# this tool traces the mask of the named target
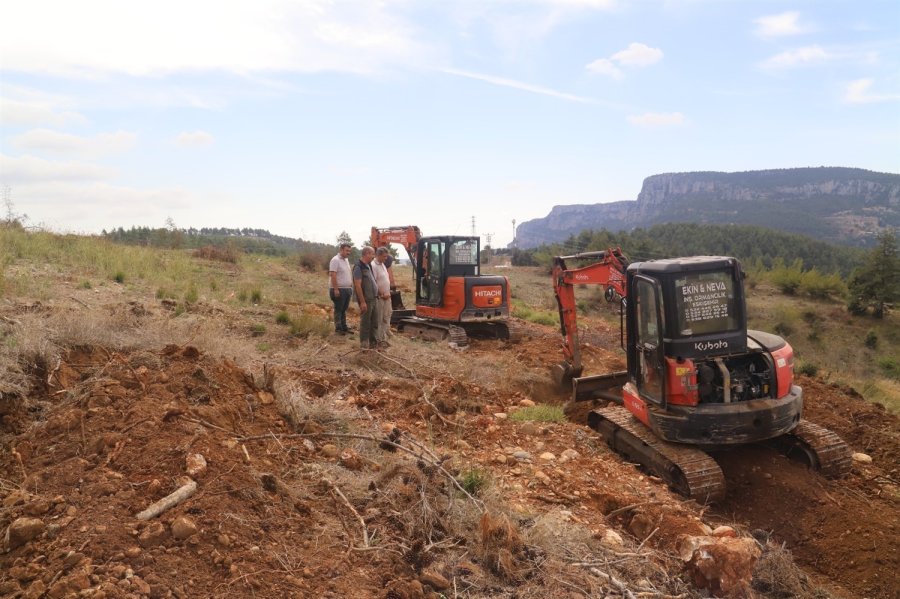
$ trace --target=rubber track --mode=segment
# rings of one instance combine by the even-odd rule
[[[508,332],[508,339],[507,339],[509,343],[516,343],[520,342],[524,335],[525,330],[523,326],[518,323],[511,320],[507,320],[505,324]]]
[[[630,457],[637,460],[655,475],[663,479],[679,492],[701,503],[712,503],[722,499],[726,493],[725,477],[720,467],[709,455],[698,449],[666,442],[658,438],[632,415],[625,407],[615,406],[594,410],[594,412],[617,427],[613,439],[605,439],[614,450],[621,451],[615,444],[615,438],[625,434],[640,442],[635,444],[629,449],[635,449],[644,455]],[[671,472],[672,467],[679,469],[684,480],[678,482]],[[669,466],[661,471],[658,466],[661,461]]]
[[[449,332],[449,337],[448,341],[451,343],[455,343],[457,347],[466,347],[468,344],[468,337],[465,330],[460,327],[451,325],[448,330]]]
[[[801,420],[795,429],[785,435],[798,440],[814,452],[818,461],[818,471],[827,478],[841,478],[847,475],[852,467],[852,453],[850,447],[834,432],[826,428],[805,420]]]

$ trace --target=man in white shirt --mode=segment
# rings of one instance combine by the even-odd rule
[[[346,323],[346,314],[352,295],[353,283],[351,270],[348,258],[351,252],[351,246],[347,243],[341,243],[338,254],[331,259],[329,266],[329,274],[330,280],[329,295],[334,305],[334,313],[335,333],[340,334],[348,334],[350,330]]]
[[[379,347],[389,347],[387,340],[389,332],[390,322],[391,294],[390,289],[391,285],[388,271],[385,265],[385,260],[389,253],[386,247],[380,247],[376,250],[374,262],[371,265],[377,288],[377,300],[379,303],[379,320],[376,331],[376,337]],[[387,314],[387,323],[384,319],[384,314]]]

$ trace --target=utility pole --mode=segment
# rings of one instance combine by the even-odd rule
[[[472,236],[476,236],[476,219],[474,215],[471,218],[471,231]]]
[[[491,243],[493,234],[489,233],[485,233],[484,236],[486,240],[486,247],[491,247]]]
[[[512,243],[512,247],[515,248],[516,246],[516,219],[512,219],[513,235]]]

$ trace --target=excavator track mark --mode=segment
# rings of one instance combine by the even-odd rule
[[[642,465],[655,475],[661,478],[677,492],[701,503],[713,503],[724,498],[726,491],[725,477],[720,467],[709,455],[698,449],[662,441],[633,417],[625,407],[614,406],[591,411],[588,418],[590,426],[599,432],[613,450]]]
[[[852,467],[852,452],[849,446],[834,432],[824,427],[802,419],[792,431],[774,440],[775,447],[790,458],[799,457],[811,467],[827,478],[841,478],[849,474]]]

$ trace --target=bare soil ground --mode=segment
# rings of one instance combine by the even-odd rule
[[[561,358],[555,329],[526,323],[528,334],[521,344],[477,340],[463,353],[444,345],[394,337],[387,351],[360,353],[352,337],[297,339],[271,325],[282,305],[239,309],[201,302],[179,318],[150,296],[72,289],[51,306],[20,299],[0,304],[4,336],[56,329],[103,314],[116,335],[84,335],[51,360],[35,360],[28,369],[29,392],[4,405],[0,449],[0,531],[25,517],[33,528],[12,534],[0,556],[0,595],[14,597],[460,597],[706,596],[684,571],[676,549],[681,534],[704,534],[724,523],[759,540],[765,549],[753,580],[753,593],[767,597],[897,597],[900,586],[900,472],[900,422],[878,405],[864,402],[853,390],[802,377],[808,419],[835,430],[857,450],[873,457],[872,464],[857,463],[847,480],[828,481],[762,447],[718,453],[730,487],[727,500],[711,508],[685,500],[612,453],[583,422],[585,409],[571,411],[569,422],[519,422],[508,417],[529,402],[563,405],[568,397],[551,385],[548,368]],[[624,367],[616,331],[591,321],[586,372],[597,373]],[[197,492],[158,517],[140,521],[135,514],[181,487],[197,453],[205,458],[205,471],[193,473]],[[269,322],[266,333],[252,325]]]

